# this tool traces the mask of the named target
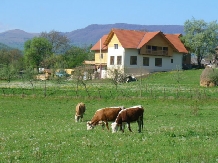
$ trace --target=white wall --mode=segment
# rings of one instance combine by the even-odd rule
[[[108,50],[107,66],[108,69],[119,67],[123,67],[124,59],[125,49],[122,47],[117,48],[119,49],[114,49],[114,47],[109,47]],[[117,65],[117,56],[122,56],[122,65]],[[110,65],[110,56],[114,56],[114,65]]]
[[[124,67],[125,71],[125,73],[132,74],[136,74],[140,75],[146,74],[150,72],[165,71],[169,71],[173,70],[182,69],[182,57],[183,55],[179,53],[174,53],[172,57],[155,56],[141,55],[138,54],[138,50],[136,49],[125,49],[121,47],[118,48],[120,49],[115,49],[111,47],[111,48],[108,49],[108,60],[107,67],[108,69],[117,68],[117,67],[122,68]],[[137,56],[137,65],[130,65],[130,56]],[[162,58],[162,67],[159,67],[155,66],[155,58]],[[149,66],[143,66],[143,57],[149,57]],[[122,56],[122,65],[117,66],[117,56]],[[110,65],[110,56],[114,56],[114,61],[115,65]],[[171,63],[171,59],[173,59],[173,63]]]
[[[164,71],[169,71],[179,69],[177,68],[182,69],[182,61],[183,55],[179,53],[174,53],[172,57],[157,56],[139,55],[137,49],[126,49],[125,52],[125,59],[124,57],[125,63],[124,67],[132,70],[128,70],[130,71],[135,71],[136,73],[143,72],[147,72]],[[137,56],[137,65],[130,65],[130,56]],[[162,58],[162,67],[159,67],[155,66],[155,58]],[[143,57],[149,57],[149,66],[143,66]],[[171,59],[173,59],[173,63],[171,63]]]

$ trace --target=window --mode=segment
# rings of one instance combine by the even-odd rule
[[[110,56],[110,65],[114,65],[114,56]]]
[[[103,59],[103,53],[102,54],[101,52],[100,59]]]
[[[171,63],[173,63],[173,59],[171,59]]]
[[[157,51],[158,47],[157,49],[157,46],[152,46],[152,51]]]
[[[117,56],[117,65],[121,65],[122,63],[122,56]]]
[[[143,66],[149,66],[149,57],[143,57]]]
[[[168,55],[168,47],[163,47],[163,55]]]
[[[162,58],[155,58],[155,66],[160,67],[162,67]]]
[[[130,65],[137,65],[137,56],[130,56]]]
[[[118,44],[114,44],[114,49],[118,49]]]

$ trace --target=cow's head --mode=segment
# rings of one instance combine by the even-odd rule
[[[116,122],[114,122],[112,124],[111,123],[112,133],[114,133],[118,131],[118,126]]]
[[[94,128],[94,127],[91,123],[91,121],[88,121],[87,124],[87,130],[90,130]]]

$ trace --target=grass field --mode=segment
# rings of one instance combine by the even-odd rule
[[[152,162],[218,162],[218,135],[217,120],[218,114],[217,110],[218,102],[217,98],[189,98],[188,96],[184,98],[147,98],[135,97],[97,98],[99,99],[84,97],[72,98],[72,96],[49,96],[45,97],[37,96],[10,96],[0,95],[0,162],[79,162],[77,163],[86,162],[94,163],[101,162],[123,162],[127,163]],[[137,123],[132,123],[131,125],[133,132],[131,133],[126,129],[124,133],[119,132],[114,134],[106,130],[102,130],[100,126],[91,131],[86,131],[86,121],[90,120],[97,109],[108,106],[118,106],[123,105],[127,107],[142,104],[145,110],[144,115],[144,128],[142,133],[137,133]],[[144,83],[152,81],[152,87],[166,85],[168,87],[175,84],[169,80],[167,85],[167,76],[171,73],[159,73],[147,79],[144,79]],[[77,103],[83,101],[88,108],[84,117],[84,122],[78,123],[74,122],[75,107]],[[188,89],[193,88],[200,89],[195,74],[191,71],[187,71],[187,74],[183,74],[185,79],[189,76],[194,76],[191,82],[182,80],[180,86]],[[214,92],[218,88],[208,88]],[[133,86],[138,83],[132,83],[128,87]],[[120,89],[126,85],[119,85]]]

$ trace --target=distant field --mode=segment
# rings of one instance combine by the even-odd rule
[[[142,163],[147,162],[218,162],[218,135],[217,122],[218,112],[217,88],[201,88],[199,85],[199,78],[202,70],[191,70],[180,73],[181,81],[176,82],[175,77],[173,72],[157,73],[145,78],[140,81],[118,85],[118,89],[108,81],[86,81],[86,88],[80,84],[78,97],[72,92],[76,90],[76,85],[73,81],[69,82],[64,81],[58,84],[53,81],[49,81],[47,87],[47,96],[44,96],[44,82],[34,82],[34,90],[28,82],[14,81],[10,83],[2,82],[0,88],[2,92],[0,96],[0,162],[76,162],[74,163],[88,162],[92,163],[105,162],[109,163],[116,162],[123,162],[127,163],[138,162]],[[144,128],[142,133],[137,133],[137,123],[131,123],[133,134],[126,129],[124,133],[119,132],[114,134],[106,130],[102,130],[100,126],[91,131],[86,131],[86,121],[90,120],[97,109],[109,106],[132,106],[142,104],[145,110],[144,115]],[[78,123],[74,122],[75,107],[78,102],[85,102],[87,109],[84,118],[84,122]],[[142,95],[140,96],[140,89],[143,89]],[[102,94],[100,98],[98,88]],[[97,92],[91,95],[92,90]],[[177,89],[183,90],[183,94]],[[143,87],[139,87],[140,82]]]
[[[38,96],[43,97],[47,96],[51,97],[68,97],[79,98],[83,97],[92,98],[130,98],[134,97],[147,98],[162,98],[166,99],[173,98],[218,98],[218,91],[217,87],[211,88],[204,88],[199,86],[200,77],[202,70],[188,70],[184,71],[176,71],[156,73],[150,75],[142,78],[138,77],[138,81],[136,82],[127,83],[115,85],[108,79],[98,80],[90,80],[84,81],[84,84],[79,83],[77,86],[77,80],[70,80],[70,81],[63,79],[59,80],[41,81],[33,81],[31,82],[26,80],[20,81],[12,81],[9,83],[5,81],[0,81],[0,92],[2,95],[9,96],[13,95],[17,96]]]

